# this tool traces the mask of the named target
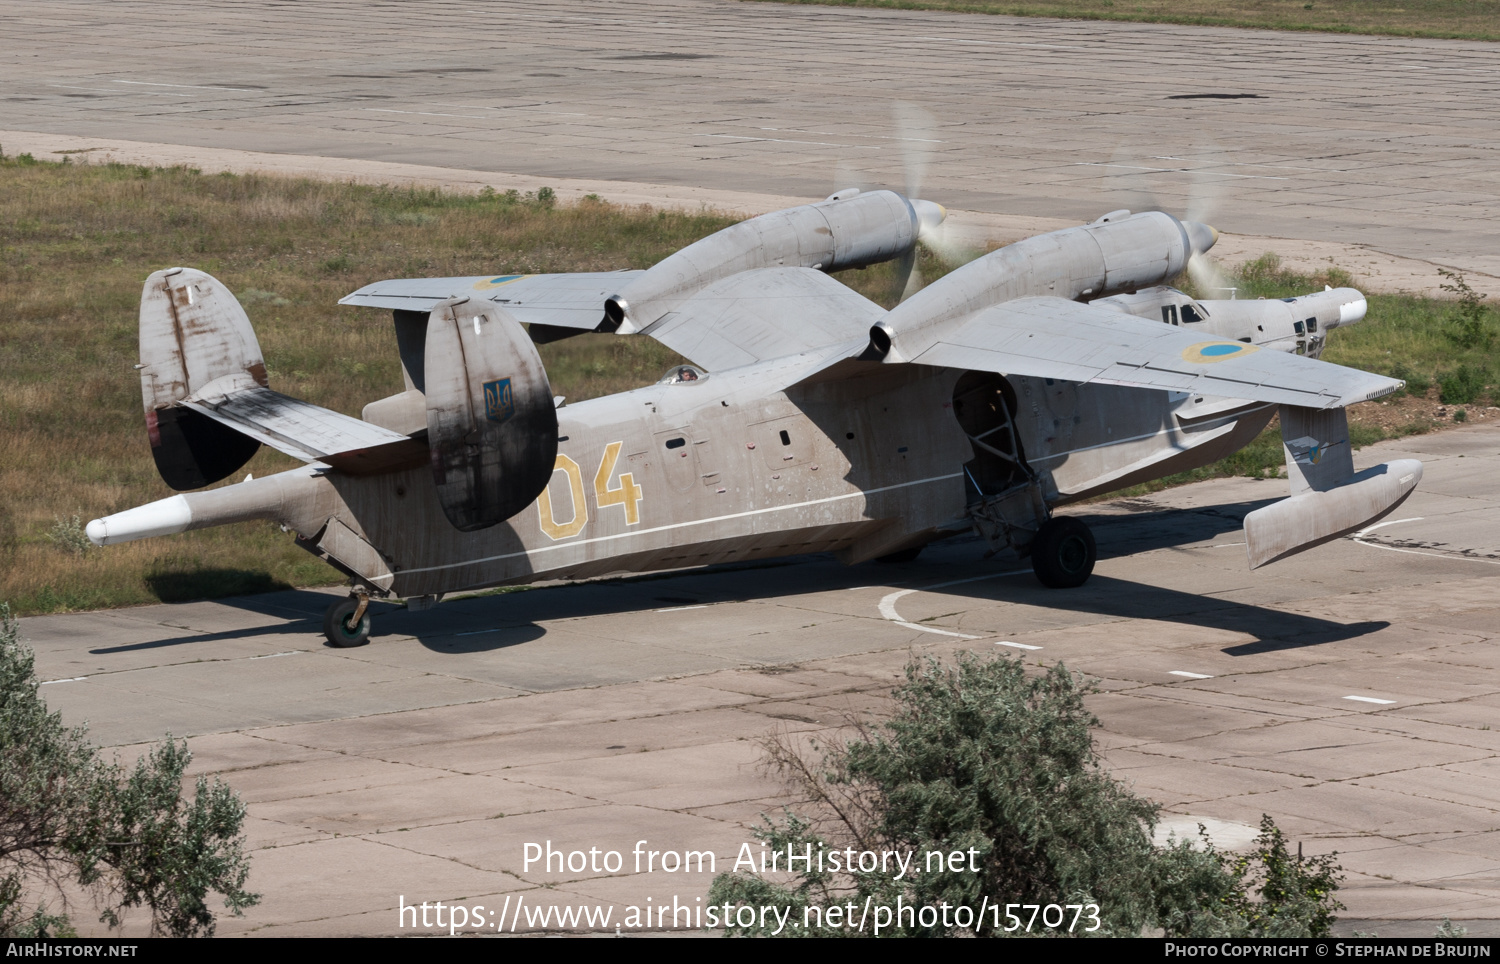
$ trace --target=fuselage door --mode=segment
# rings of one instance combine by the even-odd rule
[[[761,455],[765,465],[772,470],[800,465],[813,459],[815,454],[813,428],[804,417],[789,416],[754,424],[751,428],[751,440]]]
[[[667,483],[678,492],[689,492],[697,482],[699,473],[692,437],[686,429],[675,429],[654,434],[654,458],[660,461]]]

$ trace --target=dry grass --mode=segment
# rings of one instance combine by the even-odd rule
[[[1015,0],[776,0],[783,2],[904,9],[925,9],[1031,17],[1159,23],[1478,40],[1500,41],[1500,0],[1260,0],[1032,0],[1026,3]]]
[[[340,581],[338,576],[269,524],[235,526],[98,550],[72,551],[51,536],[61,520],[88,519],[172,494],[157,477],[145,440],[137,375],[137,309],[142,281],[151,271],[175,264],[196,266],[220,278],[245,301],[277,389],[353,415],[366,403],[402,389],[389,314],[336,306],[337,298],[368,282],[388,277],[548,272],[643,267],[733,220],[721,214],[626,210],[600,202],[557,208],[534,198],[456,195],[257,176],[201,175],[193,170],[46,164],[14,159],[0,163],[0,488],[0,597],[26,613],[181,599]],[[577,400],[648,384],[680,359],[652,340],[588,336],[541,347],[556,392]],[[245,469],[261,476],[297,463],[265,448]]]

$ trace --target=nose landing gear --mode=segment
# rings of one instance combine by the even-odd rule
[[[368,643],[372,620],[368,610],[369,602],[369,593],[356,592],[344,599],[336,601],[326,611],[323,622],[324,635],[333,646],[341,648],[357,647]]]

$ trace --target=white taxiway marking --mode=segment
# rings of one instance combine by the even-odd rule
[[[1195,673],[1184,671],[1170,671],[1169,675],[1177,676],[1192,679],[1211,679],[1215,677],[1208,675]]]
[[[295,655],[303,653],[305,651],[287,651],[277,653],[254,656],[247,658],[253,660],[272,658],[284,656]]]
[[[1023,650],[1034,651],[1042,649],[1040,646],[1018,643],[1010,641],[995,641],[995,645],[1010,647]]]
[[[62,683],[76,681],[83,681],[88,679],[87,675],[79,677],[42,681],[39,685],[49,685],[55,683]]]
[[[1489,559],[1480,559],[1453,553],[1426,552],[1418,550],[1403,548],[1365,541],[1364,537],[1375,530],[1386,526],[1415,521],[1422,521],[1424,517],[1414,517],[1413,518],[1385,521],[1366,527],[1350,537],[1356,543],[1369,547],[1404,553],[1421,555],[1444,559],[1492,564],[1500,564],[1500,561]]]
[[[1344,699],[1354,701],[1382,705],[1391,705],[1397,702],[1394,700],[1390,700],[1350,695],[1344,697]]]
[[[690,610],[708,608],[708,604],[695,605],[667,608],[654,610],[654,612],[659,613],[673,612]]]
[[[905,628],[933,634],[965,639],[978,639],[983,637],[910,623],[902,619],[895,605],[898,600],[913,593],[931,591],[952,586],[1025,573],[1032,570],[1025,569],[954,580],[918,589],[902,590],[888,594],[880,600],[878,608],[882,617]],[[1020,648],[1040,648],[1038,647],[1025,647],[1020,644],[1005,643]]]
[[[1355,534],[1354,538],[1358,539],[1377,529],[1392,525],[1408,522],[1417,521],[1422,521],[1424,517],[1413,517],[1403,519],[1384,521],[1365,527]]]

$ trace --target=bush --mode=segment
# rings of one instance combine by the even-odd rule
[[[797,922],[804,907],[854,904],[980,907],[983,903],[1098,904],[1097,936],[1134,936],[1155,925],[1171,936],[1314,936],[1328,933],[1340,871],[1329,856],[1306,861],[1288,856],[1283,835],[1266,816],[1255,854],[1234,857],[1181,840],[1159,850],[1151,842],[1159,808],[1121,785],[1100,765],[1090,729],[1098,723],[1082,703],[1091,686],[1059,664],[1028,677],[1019,658],[961,655],[956,667],[945,669],[933,660],[909,665],[893,718],[876,727],[855,724],[853,737],[815,746],[816,761],[785,738],[769,741],[770,765],[818,809],[816,818],[787,812],[780,820],[767,820],[756,836],[772,850],[866,850],[914,853],[911,872],[899,881],[887,872],[837,874],[815,870],[772,878],[751,874],[720,874],[710,890],[709,903],[790,907]],[[956,925],[957,915],[929,926],[897,919],[882,932],[891,936],[944,936],[975,932]],[[972,853],[978,870],[926,869],[922,856],[931,851]],[[770,934],[772,926],[728,927],[731,934]],[[781,935],[810,935],[807,929],[784,928]],[[985,925],[979,936],[1004,936]]]
[[[1278,255],[1268,252],[1240,266],[1233,274],[1234,281],[1239,288],[1237,295],[1240,299],[1264,296],[1270,298],[1301,294],[1311,290],[1320,290],[1326,285],[1336,287],[1353,286],[1353,279],[1348,272],[1333,265],[1309,274],[1303,274],[1285,266]],[[1203,291],[1202,297],[1221,297]]]
[[[1494,341],[1495,333],[1488,322],[1489,308],[1481,303],[1489,296],[1473,290],[1462,274],[1439,269],[1440,275],[1449,280],[1439,287],[1453,295],[1458,301],[1457,309],[1451,315],[1446,335],[1457,346],[1464,349],[1488,349]]]
[[[1392,394],[1392,398],[1400,397],[1407,394],[1417,397],[1425,397],[1431,386],[1431,380],[1428,376],[1417,370],[1410,367],[1403,362],[1397,362],[1392,367],[1389,373],[1389,377],[1407,382],[1406,387],[1398,392]]]
[[[57,517],[48,537],[56,547],[69,554],[80,555],[94,548],[86,533],[85,528],[78,515],[66,519]]]
[[[1440,401],[1445,404],[1470,404],[1475,402],[1485,390],[1489,373],[1479,366],[1461,365],[1456,370],[1439,376],[1439,393]]]
[[[31,652],[21,644],[8,605],[0,604],[0,937],[66,936],[72,932],[65,917],[53,914],[42,901],[28,908],[27,885],[56,887],[67,877],[92,892],[104,906],[100,920],[117,927],[124,909],[143,905],[151,910],[153,933],[175,936],[212,935],[216,924],[206,899],[210,891],[218,892],[236,915],[259,898],[243,889],[249,871],[240,832],[246,810],[236,794],[221,782],[199,778],[192,800],[182,799],[183,774],[191,759],[186,744],[167,739],[127,772],[86,740],[84,728],[66,728],[40,697]]]

